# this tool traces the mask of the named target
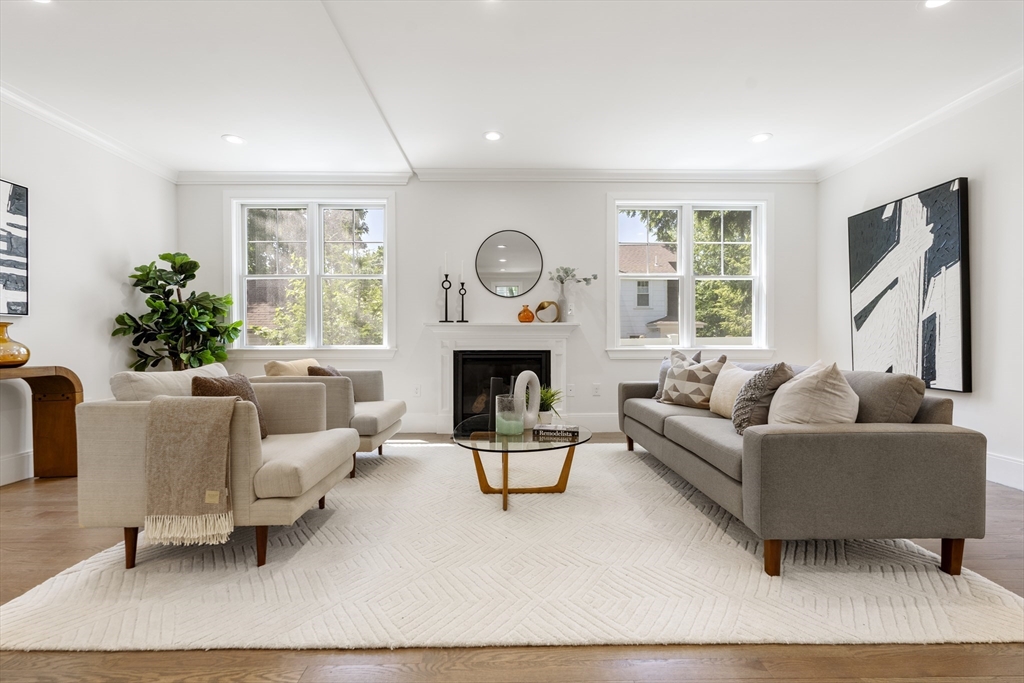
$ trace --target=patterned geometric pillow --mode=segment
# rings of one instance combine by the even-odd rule
[[[667,373],[674,362],[681,362],[685,365],[691,365],[700,362],[702,352],[698,350],[690,359],[681,350],[673,349],[668,357],[664,358],[660,367],[657,392],[653,398],[658,402],[662,399]]]
[[[669,369],[662,399],[662,403],[669,403],[693,408],[710,409],[710,399],[714,385],[719,373],[727,361],[727,357],[723,355],[714,361],[707,361],[694,365],[684,366],[680,364],[674,365]]]
[[[773,397],[779,387],[796,375],[793,370],[787,363],[776,363],[761,370],[744,384],[736,398],[733,408],[732,420],[737,433],[742,435],[747,428],[751,426],[767,424],[770,405]]]

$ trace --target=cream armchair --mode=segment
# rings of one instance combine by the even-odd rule
[[[406,413],[406,403],[401,400],[388,400],[384,398],[383,372],[377,370],[342,370],[343,375],[336,377],[312,376],[260,376],[249,378],[255,387],[278,383],[313,383],[325,386],[327,393],[327,428],[350,427],[358,431],[359,437],[358,452],[371,452],[376,449],[379,455],[383,455],[383,444],[402,428],[401,417]],[[355,456],[353,456],[353,466],[350,476],[355,477]]]
[[[327,423],[327,390],[322,384],[257,384],[253,387],[265,417],[270,435],[262,441],[255,405],[244,401],[236,403],[230,426],[230,490],[235,526],[255,526],[257,566],[265,565],[269,525],[291,525],[319,500],[319,508],[324,509],[326,493],[352,471],[354,454],[361,438],[352,428],[329,429]],[[146,483],[145,472],[146,430],[149,401],[109,401],[82,403],[76,409],[78,437],[78,494],[79,520],[82,527],[123,527],[125,532],[126,568],[134,567],[138,532],[146,516]]]

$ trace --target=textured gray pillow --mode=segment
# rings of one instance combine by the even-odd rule
[[[769,410],[772,398],[779,387],[796,375],[793,370],[787,363],[776,363],[761,370],[747,381],[740,390],[733,406],[732,419],[737,433],[741,435],[750,426],[767,424]]]
[[[680,356],[693,364],[699,363],[701,358],[701,350],[697,351],[692,358],[687,358],[685,354],[677,350],[673,350],[671,355],[664,358],[660,367],[657,392],[653,398],[658,402],[663,398],[664,387],[667,375],[672,364],[673,356]]]

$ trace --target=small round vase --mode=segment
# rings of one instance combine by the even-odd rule
[[[522,309],[518,315],[518,320],[522,323],[529,323],[533,322],[535,317],[534,313],[530,310],[529,305],[524,305]]]
[[[30,357],[30,350],[23,344],[12,339],[8,336],[7,329],[12,323],[6,322],[0,322],[0,367],[7,368],[14,368],[22,366],[26,364]]]

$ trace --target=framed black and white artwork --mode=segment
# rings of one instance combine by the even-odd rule
[[[0,315],[29,315],[28,287],[28,189],[23,186],[0,180],[0,201],[2,201],[2,222],[0,222]]]
[[[853,369],[905,373],[921,376],[928,388],[964,392],[972,391],[970,323],[967,178],[958,178],[854,216],[848,219],[851,298]]]

